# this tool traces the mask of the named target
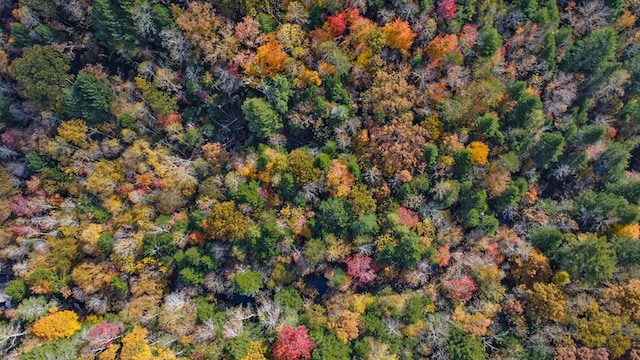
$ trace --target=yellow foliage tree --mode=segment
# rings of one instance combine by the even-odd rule
[[[358,313],[347,310],[342,310],[338,315],[331,318],[328,323],[327,327],[335,332],[338,339],[345,343],[358,337],[359,333],[359,324],[360,316]]]
[[[135,326],[133,330],[122,339],[122,347],[120,355],[120,360],[149,360],[153,359],[150,347],[146,338],[149,332],[146,328]]]
[[[485,336],[492,321],[480,313],[470,314],[464,311],[464,303],[461,303],[455,308],[453,319],[456,323],[457,321],[464,331],[471,335],[478,336]]]
[[[33,332],[37,337],[49,340],[51,339],[68,338],[81,328],[81,324],[78,320],[78,316],[75,312],[68,310],[57,312],[54,307],[51,311],[50,309],[51,314],[36,321],[33,326]]]
[[[58,127],[57,132],[58,136],[63,140],[68,143],[70,143],[80,147],[83,147],[87,145],[87,136],[88,128],[83,120],[79,120],[75,119],[62,122]]]
[[[249,343],[249,350],[246,356],[241,359],[242,360],[267,360],[267,359],[264,355],[265,351],[266,353],[267,348],[262,342],[258,341],[254,341]]]
[[[100,360],[116,360],[118,352],[121,346],[120,344],[111,344],[107,349],[100,353],[99,357],[97,358]]]
[[[632,279],[627,283],[613,286],[606,291],[606,298],[609,299],[617,305],[619,313],[629,316],[634,321],[640,321],[640,279]]]
[[[86,187],[87,191],[96,194],[105,198],[111,195],[115,190],[118,183],[125,181],[122,163],[116,159],[112,161],[103,159],[96,163],[93,171],[87,178]]]
[[[93,294],[103,289],[106,284],[105,277],[107,274],[107,265],[103,263],[99,264],[95,264],[88,262],[84,262],[73,269],[71,276],[74,283],[79,287],[88,295]]]
[[[204,227],[213,238],[225,240],[229,241],[235,238],[243,236],[247,228],[249,219],[237,209],[236,204],[232,201],[220,203],[215,205],[211,211]]]
[[[535,323],[539,324],[546,321],[550,321],[558,323],[565,323],[568,319],[565,311],[566,299],[566,295],[554,284],[535,283],[531,289],[526,291],[526,312]]]
[[[471,160],[472,164],[477,165],[484,165],[487,163],[487,159],[489,152],[489,147],[482,142],[478,141],[473,141],[466,147],[471,153]]]

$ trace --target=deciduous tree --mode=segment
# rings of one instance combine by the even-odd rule
[[[311,351],[316,347],[309,336],[305,326],[301,325],[294,329],[287,325],[280,331],[278,340],[274,343],[272,351],[273,355],[276,360],[294,360],[307,359],[311,357]]]

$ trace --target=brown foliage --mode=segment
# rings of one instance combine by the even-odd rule
[[[423,172],[425,165],[423,161],[423,150],[428,144],[428,131],[418,125],[413,124],[410,117],[406,116],[401,118],[392,120],[390,124],[381,126],[370,126],[369,131],[370,137],[370,141],[366,151],[365,157],[376,165],[384,174],[388,176],[399,173],[403,170],[408,170],[411,174]]]
[[[362,104],[364,112],[372,115],[374,119],[379,122],[384,122],[403,117],[403,115],[411,110],[417,99],[417,93],[415,87],[407,82],[408,68],[398,72],[390,73],[381,70],[377,72],[372,84],[370,88],[361,95]]]
[[[207,60],[213,62],[226,61],[232,58],[237,49],[237,42],[233,36],[231,25],[215,14],[210,3],[200,2],[191,2],[187,10],[176,18],[176,24],[184,31],[187,38],[195,48],[197,52]]]

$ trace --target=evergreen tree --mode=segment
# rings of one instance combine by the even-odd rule
[[[249,125],[249,128],[258,138],[263,139],[281,130],[283,127],[280,117],[267,102],[259,98],[248,98],[243,103],[242,110]]]
[[[62,98],[62,91],[73,77],[67,73],[70,69],[69,59],[50,46],[44,46],[36,45],[32,47],[24,49],[23,56],[14,60],[11,66],[11,69],[17,81],[16,89],[20,95],[31,102],[35,108],[41,110],[58,109]]]
[[[72,87],[65,92],[63,99],[63,103],[70,118],[79,118],[84,119],[87,124],[91,125],[100,123],[110,118],[111,116],[109,109],[114,97],[113,93],[109,85],[105,81],[98,79],[92,75],[84,73],[80,73],[77,77]]]
[[[100,44],[104,46],[111,51],[115,51],[119,53],[130,53],[134,51],[138,43],[137,33],[131,15],[131,11],[135,2],[134,0],[92,0],[91,13],[91,24],[94,29],[94,33]]]

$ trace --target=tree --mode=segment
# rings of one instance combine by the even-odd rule
[[[583,230],[594,232],[598,232],[613,224],[628,225],[637,221],[640,217],[640,212],[635,206],[631,204],[624,198],[610,193],[602,192],[595,192],[592,190],[588,190],[574,199],[573,206],[573,216]]]
[[[434,39],[430,41],[425,50],[426,53],[431,61],[431,63],[435,65],[439,65],[442,60],[448,55],[455,52],[459,51],[458,44],[458,39],[457,35],[453,34],[448,34],[444,35],[437,35]],[[443,0],[446,2],[447,0]]]
[[[149,331],[145,328],[136,325],[122,340],[122,347],[120,353],[120,359],[123,360],[152,359],[151,347],[149,346],[147,338]]]
[[[81,325],[75,312],[68,310],[57,312],[54,308],[50,310],[51,314],[36,321],[33,326],[34,334],[38,337],[46,339],[52,339],[69,338],[77,331],[81,329]]]
[[[95,349],[102,349],[107,347],[115,340],[119,337],[122,331],[119,325],[115,323],[103,321],[90,328],[87,332],[85,336],[91,347]]]
[[[578,41],[571,49],[563,61],[563,68],[576,71],[581,71],[586,73],[590,73],[596,70],[605,62],[609,60],[613,57],[618,46],[618,41],[617,32],[613,29],[609,27],[592,31],[588,36],[583,39]]]
[[[249,220],[245,215],[238,211],[235,202],[230,201],[217,204],[213,207],[203,227],[214,238],[229,241],[241,237],[245,234]]]
[[[96,37],[101,44],[111,51],[116,51],[119,53],[130,53],[134,51],[138,45],[136,29],[131,16],[131,12],[134,4],[134,0],[93,0],[91,4],[91,23]]]
[[[20,95],[31,102],[35,108],[41,110],[52,109],[59,109],[62,98],[63,89],[72,78],[68,73],[70,69],[69,59],[57,51],[51,46],[46,46],[34,45],[36,46],[24,49],[22,57],[15,59],[11,65],[11,69],[17,81],[17,85],[16,89]]]
[[[495,28],[490,26],[485,26],[480,32],[480,37],[479,41],[476,45],[477,52],[480,56],[487,57],[493,56],[498,49],[502,46],[502,38],[498,32]]]
[[[373,261],[370,257],[359,254],[350,257],[345,260],[347,267],[347,275],[352,276],[352,284],[355,286],[364,285],[374,280],[377,276],[374,269],[372,267]]]
[[[334,331],[339,340],[346,344],[350,340],[356,339],[359,335],[360,314],[349,310],[343,310],[331,316],[327,325],[327,328]]]
[[[488,358],[481,340],[477,337],[468,335],[462,330],[454,326],[449,333],[449,336],[445,348],[451,359],[462,360],[483,360]]]
[[[165,92],[157,88],[154,84],[147,81],[141,77],[136,77],[135,80],[136,84],[142,92],[142,97],[145,103],[153,112],[156,116],[158,118],[166,124],[167,123],[166,118],[174,114],[178,110],[177,97],[171,96]]]
[[[78,349],[77,345],[74,341],[65,339],[57,339],[42,343],[41,345],[34,347],[28,351],[25,351],[20,354],[20,360],[30,360],[53,359],[78,359]]]
[[[472,164],[477,165],[485,165],[487,162],[487,157],[489,153],[489,147],[481,141],[473,141],[467,146],[467,150],[469,150],[471,154],[471,160]]]
[[[557,132],[551,133],[543,133],[540,139],[532,146],[531,153],[536,165],[540,169],[547,169],[551,164],[556,162],[561,154],[562,155],[565,142],[564,138],[561,133]]]
[[[347,195],[351,192],[351,188],[355,179],[353,174],[349,170],[346,164],[342,160],[333,159],[332,164],[327,174],[327,184],[332,195],[336,197],[341,197]]]
[[[285,51],[283,47],[275,36],[268,34],[266,42],[258,48],[255,58],[250,62],[244,65],[246,75],[260,77],[268,77],[273,78],[281,72],[290,58]]]
[[[583,280],[587,285],[592,285],[605,283],[612,278],[616,270],[616,259],[613,247],[608,243],[604,237],[599,237],[593,234],[578,236],[576,240],[569,243],[564,249],[558,257],[561,268],[567,271],[573,278]]]
[[[264,139],[271,135],[280,131],[283,127],[282,121],[279,116],[266,101],[260,98],[247,98],[242,105],[242,110],[252,132],[261,139]]]
[[[317,219],[329,229],[336,231],[343,231],[350,225],[351,219],[351,215],[345,202],[344,197],[338,198],[332,197],[321,202],[318,207],[318,212]]]
[[[401,119],[404,114],[410,111],[417,97],[416,90],[414,86],[407,82],[408,71],[390,73],[381,70],[377,72],[370,88],[361,94],[361,98],[363,109],[366,113],[371,114],[376,121],[380,123],[387,123],[396,118]]]
[[[18,303],[22,301],[28,294],[28,288],[26,280],[22,277],[18,277],[10,282],[5,289],[5,294],[9,296],[14,301]]]
[[[466,149],[461,149],[455,151],[453,155],[454,160],[453,173],[453,177],[458,180],[465,180],[468,176],[472,168],[472,155],[470,151]]]
[[[438,3],[438,14],[444,19],[448,21],[452,19],[456,13],[457,7],[455,0],[440,0]]]
[[[563,291],[554,284],[546,284],[538,282],[534,284],[532,288],[526,291],[525,295],[526,303],[526,312],[535,324],[540,324],[548,321],[552,321],[561,324],[567,322],[567,315],[565,309],[567,299]]]
[[[387,46],[400,50],[403,56],[408,56],[410,48],[416,36],[416,35],[412,30],[408,22],[400,19],[397,19],[392,22],[385,24],[381,31],[386,35]]]
[[[448,280],[443,283],[443,287],[446,291],[448,296],[455,301],[469,301],[473,295],[477,288],[475,282],[470,276],[465,275],[463,276],[454,278]]]
[[[311,356],[311,351],[316,347],[309,336],[305,326],[301,325],[294,329],[287,325],[279,332],[279,337],[274,344],[272,349],[273,355],[276,360],[290,360],[309,359]]]
[[[242,295],[246,296],[250,296],[255,294],[262,286],[262,280],[260,274],[257,272],[252,270],[248,270],[239,273],[234,276],[232,280],[232,284],[235,290]]]
[[[110,105],[114,98],[113,92],[108,84],[103,80],[97,78],[93,75],[86,73],[80,73],[77,77],[72,87],[65,92],[63,99],[63,104],[70,118],[81,118],[91,125],[100,123],[110,118]]]

